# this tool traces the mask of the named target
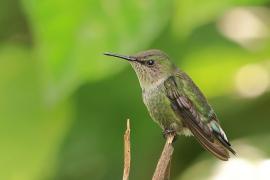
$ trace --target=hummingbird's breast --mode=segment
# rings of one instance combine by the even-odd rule
[[[143,100],[149,112],[152,119],[160,125],[162,129],[173,129],[179,132],[183,129],[183,125],[180,117],[175,114],[171,106],[170,100],[168,99],[166,95],[165,89],[163,82],[155,86],[149,87],[143,90]]]

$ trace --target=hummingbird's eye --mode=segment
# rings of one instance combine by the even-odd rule
[[[153,60],[149,60],[145,62],[148,63],[146,64],[150,66],[154,65],[154,61]]]

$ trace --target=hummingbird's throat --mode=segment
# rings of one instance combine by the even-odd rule
[[[156,71],[149,69],[143,65],[142,65],[139,63],[134,62],[130,62],[139,80],[140,85],[143,90],[151,89],[156,87],[165,81],[168,77],[169,76],[165,75],[164,76]]]

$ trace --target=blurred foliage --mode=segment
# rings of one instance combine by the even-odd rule
[[[113,63],[112,61],[104,61],[101,55],[106,49],[115,50],[119,50],[123,52],[127,52],[141,48],[142,43],[145,48],[157,35],[161,30],[168,19],[169,6],[169,2],[162,0],[157,2],[153,1],[141,1],[117,2],[113,3],[110,1],[88,1],[84,0],[78,1],[68,1],[64,3],[61,1],[32,1],[24,0],[23,5],[32,26],[36,55],[41,61],[43,81],[45,82],[45,87],[46,93],[49,103],[55,103],[62,97],[64,98],[74,91],[79,85],[87,80],[94,80],[110,74],[120,69],[121,65]]]
[[[105,0],[99,1],[91,0],[67,1],[1,0],[0,5],[0,147],[0,179],[11,180],[50,180],[120,179],[122,171],[122,137],[125,127],[125,118],[131,118],[132,138],[132,162],[131,179],[149,179],[153,172],[164,141],[159,127],[151,121],[141,99],[141,91],[135,73],[125,63],[101,56],[104,51],[118,52],[124,54],[132,54],[138,51],[153,48],[162,49],[170,55],[175,63],[190,75],[207,96],[221,120],[222,125],[241,153],[243,139],[251,146],[259,149],[265,159],[270,157],[269,147],[263,143],[269,141],[270,71],[270,0],[223,0],[219,1],[209,0],[200,2],[192,0],[177,1],[153,0],[148,1],[138,0],[125,1],[117,0]],[[177,179],[202,179],[210,176],[214,169],[206,164],[219,163],[201,148],[193,138],[179,137],[176,145],[172,169],[172,176]],[[238,8],[239,12],[248,12],[265,27],[265,31],[256,31],[255,38],[241,41],[223,32],[220,25],[228,13]],[[254,96],[248,97],[236,88],[236,77],[240,70],[247,65],[259,65],[268,75],[267,88],[260,91]],[[239,84],[255,91],[262,81],[258,79],[248,81],[256,84]],[[206,172],[203,176],[193,177],[194,172]]]

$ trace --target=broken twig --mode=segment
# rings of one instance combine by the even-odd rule
[[[123,180],[127,180],[129,179],[130,167],[131,162],[130,147],[130,122],[128,118],[127,121],[127,128],[124,135],[124,165],[123,176]]]

